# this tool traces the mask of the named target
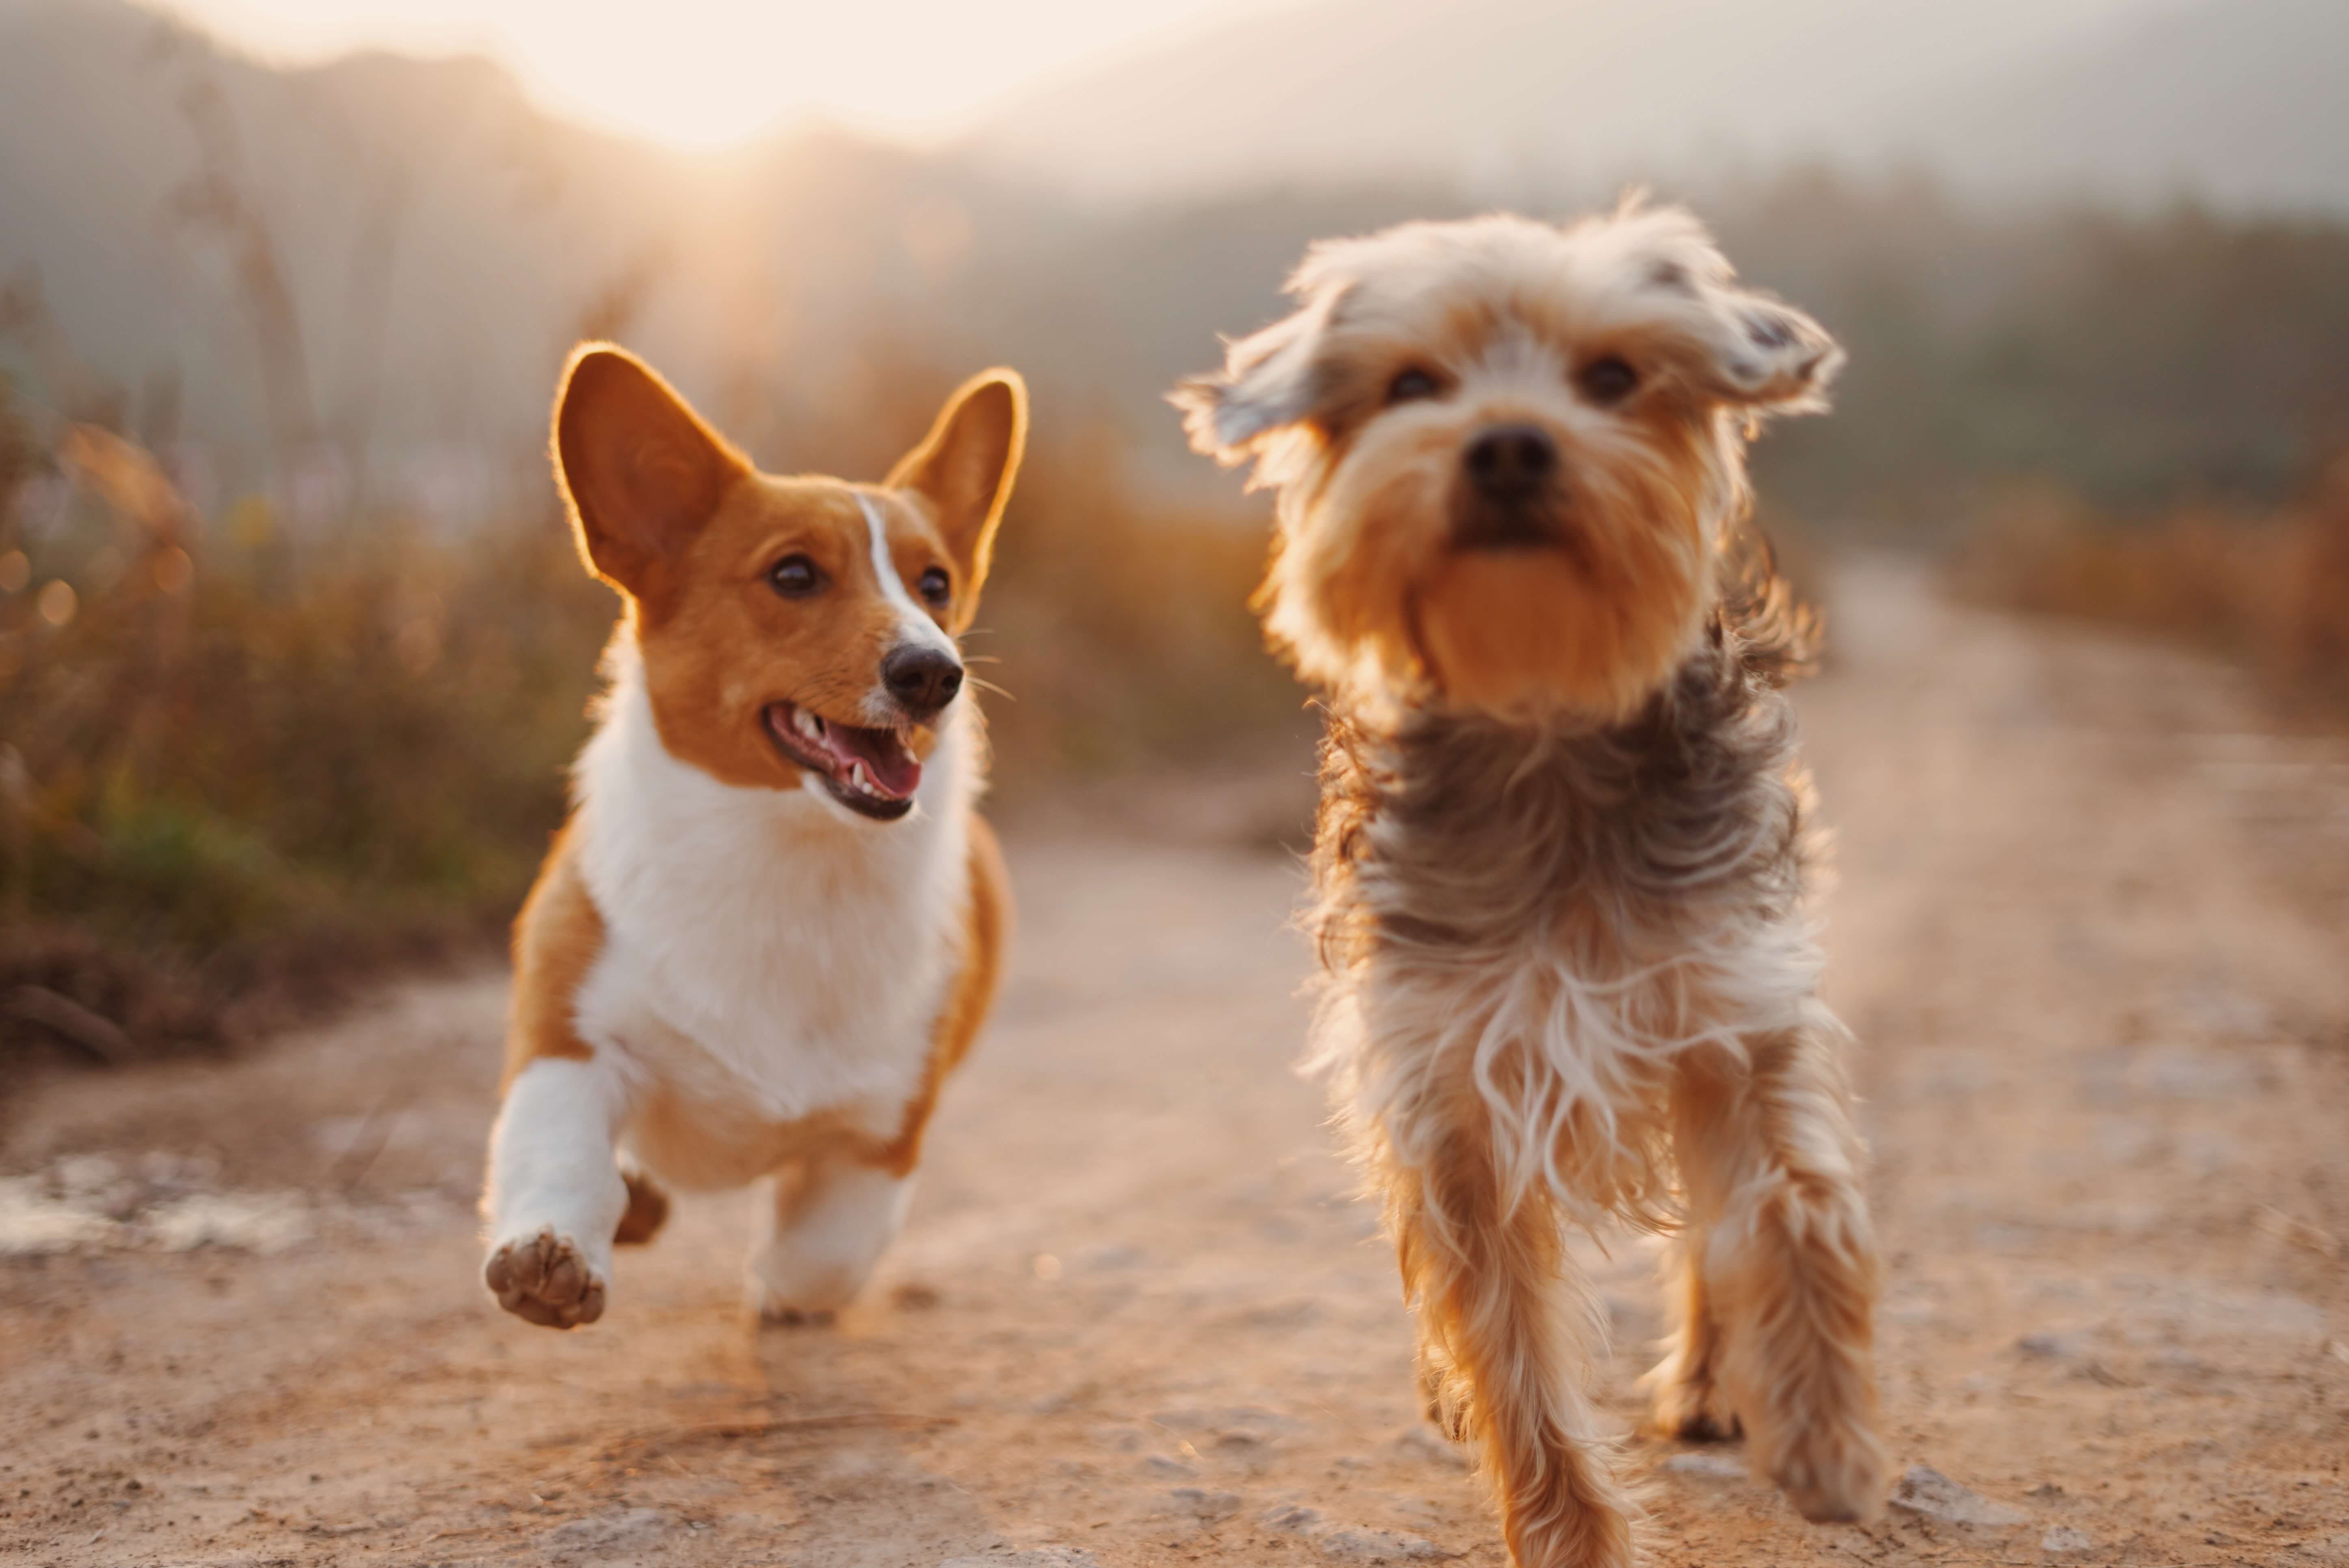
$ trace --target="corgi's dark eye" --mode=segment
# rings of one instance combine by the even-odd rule
[[[951,595],[951,580],[945,570],[934,566],[924,571],[917,581],[917,589],[924,601],[935,607],[942,607],[948,603]]]
[[[795,553],[783,558],[770,570],[769,582],[776,593],[786,598],[804,597],[818,592],[823,585],[823,575],[809,556]]]
[[[1434,376],[1423,369],[1413,368],[1402,372],[1391,383],[1387,392],[1387,401],[1390,405],[1429,398],[1437,395],[1441,388]]]
[[[1619,403],[1638,388],[1639,374],[1620,356],[1608,356],[1593,361],[1582,368],[1578,378],[1584,392],[1591,400],[1603,406]]]

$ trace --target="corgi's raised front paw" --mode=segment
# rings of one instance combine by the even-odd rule
[[[565,1330],[600,1318],[607,1292],[605,1279],[576,1243],[546,1226],[534,1234],[508,1241],[493,1249],[484,1266],[484,1281],[503,1309],[534,1324]]]

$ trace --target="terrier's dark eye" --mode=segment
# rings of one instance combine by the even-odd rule
[[[1638,388],[1639,374],[1620,356],[1606,356],[1582,367],[1578,378],[1584,392],[1591,400],[1604,406],[1619,403]]]
[[[1425,399],[1436,396],[1440,390],[1439,383],[1432,374],[1423,369],[1414,368],[1402,371],[1391,383],[1387,392],[1387,401],[1390,405],[1402,402]]]
[[[917,581],[917,589],[923,600],[934,607],[944,607],[951,597],[951,581],[947,572],[940,568],[934,566],[924,571]]]
[[[770,571],[768,576],[771,585],[778,594],[790,599],[806,597],[821,590],[824,581],[822,572],[809,557],[803,554],[794,553],[781,560]]]

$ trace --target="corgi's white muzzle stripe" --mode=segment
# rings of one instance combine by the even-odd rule
[[[959,661],[959,650],[952,640],[907,593],[889,552],[885,521],[874,498],[860,492],[856,498],[867,526],[871,559],[880,592],[897,614],[898,646],[926,646]],[[865,720],[877,727],[903,722],[900,708],[885,686],[876,683],[864,699]]]
[[[871,497],[861,493],[856,497],[867,525],[872,562],[882,593],[898,614],[902,645],[911,644],[924,645],[959,660],[959,652],[954,642],[910,595],[900,578],[888,548],[886,527],[880,510]]]

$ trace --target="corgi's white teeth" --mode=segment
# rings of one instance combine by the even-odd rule
[[[820,743],[824,738],[824,725],[822,719],[803,709],[794,708],[792,717],[794,727],[802,735]]]
[[[864,762],[858,761],[852,766],[851,781],[854,787],[868,794],[879,794]]]

